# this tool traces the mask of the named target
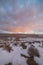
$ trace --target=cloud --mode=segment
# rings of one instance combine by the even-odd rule
[[[42,27],[43,23],[43,1],[41,0],[5,0],[7,1],[3,0],[0,0],[0,30],[8,31],[17,32],[28,32],[32,30],[36,30],[37,32],[37,30],[42,31],[43,25]]]

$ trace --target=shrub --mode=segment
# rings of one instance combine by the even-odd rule
[[[30,65],[39,65],[39,64],[35,62],[32,58],[28,58],[27,60],[27,64]]]
[[[31,45],[28,50],[28,54],[29,54],[31,58],[34,58],[34,56],[40,57],[40,55],[38,49],[36,48],[32,45]]]
[[[26,49],[28,47],[24,44],[26,43],[21,43],[20,47],[21,45],[23,49]]]
[[[7,65],[12,65],[12,63],[7,63],[9,64],[4,64]]]
[[[9,44],[5,44],[4,49],[8,51],[9,53],[12,49],[13,51],[12,46],[11,48]]]

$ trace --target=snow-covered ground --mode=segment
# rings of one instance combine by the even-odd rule
[[[27,58],[22,57],[21,54],[23,54],[27,56],[28,56],[28,47],[29,48],[31,44],[25,43],[27,47],[26,49],[23,49],[20,45],[14,46],[16,45],[10,44],[10,45],[12,48],[14,50],[9,53],[8,51],[4,50],[2,49],[4,48],[0,48],[0,65],[4,65],[9,63],[10,61],[12,64],[13,65],[28,65],[26,61],[27,61]],[[40,58],[36,57],[34,57],[34,59],[36,62],[37,63],[40,65],[43,65],[43,48],[38,46],[40,45],[40,46],[42,45],[38,43],[34,43],[36,44],[32,44],[39,50],[40,56]]]

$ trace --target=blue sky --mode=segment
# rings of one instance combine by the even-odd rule
[[[39,32],[43,32],[43,0],[0,0],[0,31],[3,30],[1,31],[15,32],[32,32],[30,31]]]

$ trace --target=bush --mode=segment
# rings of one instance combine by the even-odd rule
[[[5,45],[4,49],[8,51],[9,53],[12,49],[13,52],[12,46],[11,48],[9,44],[5,44]]]
[[[21,43],[20,47],[21,45],[23,49],[26,49],[28,47],[24,44],[26,43]]]
[[[32,58],[28,58],[27,60],[27,64],[30,65],[39,65],[39,64],[35,62]]]
[[[9,64],[4,64],[7,65],[12,65],[12,63],[7,63]]]
[[[31,45],[28,50],[28,54],[29,54],[31,58],[34,58],[34,56],[40,57],[40,56],[39,52],[37,48],[34,47],[36,46]]]

